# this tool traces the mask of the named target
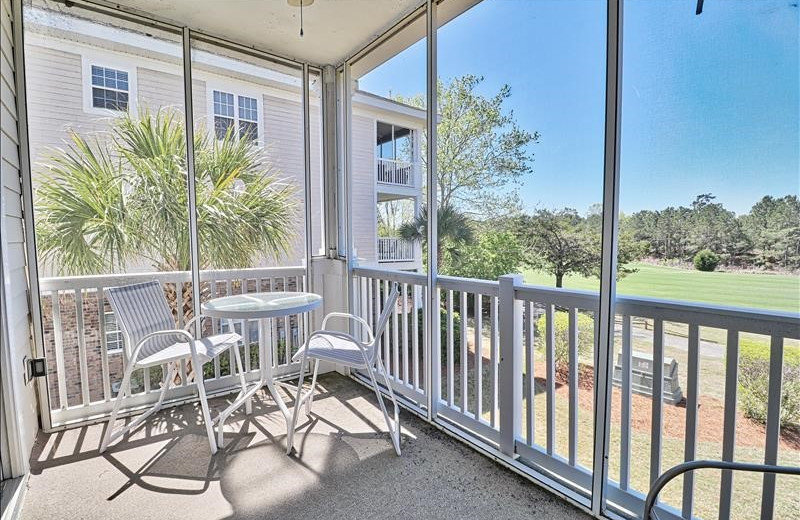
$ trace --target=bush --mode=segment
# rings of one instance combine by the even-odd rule
[[[709,249],[705,249],[698,252],[694,257],[693,262],[696,269],[705,272],[710,272],[714,271],[721,261],[718,255]]]
[[[459,312],[453,310],[453,328],[454,364],[460,363],[461,320]],[[440,308],[440,321],[442,325],[440,331],[441,359],[442,364],[446,363],[447,359],[447,312],[445,308]],[[424,309],[420,308],[417,312],[418,332],[418,351],[419,359],[423,360],[425,342],[424,331]],[[409,339],[413,333],[412,322],[410,318],[408,323],[409,331]]]
[[[569,315],[565,312],[555,312],[554,317],[554,328],[555,336],[554,353],[556,370],[560,374],[568,374],[569,366]],[[594,320],[588,315],[584,313],[578,313],[578,337],[577,348],[579,358],[592,354],[594,342]],[[542,314],[536,322],[536,342],[537,348],[545,349],[546,322],[546,315]]]
[[[739,404],[745,416],[761,423],[766,423],[769,385],[770,348],[768,343],[764,343],[748,340],[740,340],[739,376]],[[781,394],[781,404],[780,423],[782,427],[800,422],[800,348],[784,346],[783,375]]]

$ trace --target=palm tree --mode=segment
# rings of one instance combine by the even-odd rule
[[[162,109],[155,113],[144,112],[137,118],[125,114],[115,122],[103,141],[96,137],[90,140],[74,132],[70,133],[71,144],[64,150],[57,150],[45,166],[46,172],[36,194],[37,240],[40,258],[58,273],[80,275],[124,271],[130,262],[145,260],[158,270],[189,270],[191,266],[189,241],[187,159],[183,114],[172,109]],[[233,128],[219,141],[202,128],[194,136],[198,239],[201,269],[246,267],[262,256],[277,258],[287,251],[296,227],[298,210],[294,187],[284,180],[265,158],[263,149],[237,137]]]
[[[442,263],[446,257],[451,260],[458,257],[460,247],[470,244],[474,241],[474,233],[468,217],[449,204],[438,206],[437,213],[437,229],[438,233],[437,264],[442,271],[446,272],[447,266]],[[398,232],[402,239],[412,241],[427,242],[428,217],[428,206],[423,205],[418,216],[411,221],[401,225]]]

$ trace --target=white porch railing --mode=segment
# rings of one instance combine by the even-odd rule
[[[377,182],[386,184],[390,184],[402,186],[415,187],[415,178],[414,163],[406,161],[381,158],[377,158]]]
[[[52,427],[102,418],[110,412],[126,362],[124,350],[112,348],[121,345],[121,335],[107,328],[115,326],[110,307],[104,295],[105,288],[156,279],[162,283],[170,299],[177,327],[181,328],[191,315],[191,273],[187,271],[45,278],[40,280],[45,350],[48,361],[48,386]],[[303,291],[306,286],[305,267],[201,271],[201,296],[204,301],[214,297],[260,291]],[[303,342],[308,328],[306,316],[292,316],[273,321],[268,344],[272,347],[276,374],[284,375],[292,372],[298,367],[290,362],[291,356]],[[135,393],[126,403],[133,409],[152,404],[157,398],[163,376],[159,366],[134,373],[133,389]],[[239,384],[229,351],[204,367],[208,393],[223,393]],[[233,326],[246,339],[242,346],[244,369],[250,379],[258,379],[258,331],[256,322],[241,320]],[[170,400],[177,401],[194,398],[194,386],[186,384],[184,365],[181,369],[182,386],[171,391]],[[215,332],[228,324],[209,319],[203,322],[204,332]]]
[[[353,311],[374,324],[391,283],[400,283],[401,297],[382,341],[382,356],[395,391],[424,411],[430,398],[434,408],[428,412],[434,420],[493,447],[500,456],[541,481],[556,483],[558,490],[589,506],[593,479],[591,453],[579,448],[593,445],[595,432],[586,414],[593,416],[593,407],[579,406],[580,400],[594,399],[594,356],[579,360],[579,344],[588,334],[595,345],[598,293],[524,285],[513,277],[502,277],[499,283],[439,276],[437,291],[441,307],[439,323],[428,323],[425,274],[355,267]],[[771,345],[769,398],[764,463],[776,465],[779,441],[781,360],[785,339],[800,339],[800,315],[641,298],[618,297],[616,304],[617,322],[615,358],[621,358],[620,408],[618,441],[614,440],[609,455],[618,470],[618,479],[608,479],[606,500],[616,508],[641,514],[647,489],[666,468],[664,446],[664,392],[665,324],[688,330],[685,398],[686,414],[682,461],[697,458],[700,328],[725,329],[726,344],[720,347],[724,355],[724,423],[720,445],[722,460],[733,460],[737,422],[738,355],[741,332],[767,336]],[[633,319],[653,325],[649,342],[654,357],[647,456],[632,460],[632,371],[634,328],[643,337]],[[681,505],[663,503],[658,506],[660,518],[693,518],[695,493],[694,477],[684,476]],[[718,495],[720,518],[726,518],[731,510],[732,476],[724,472]],[[762,495],[768,511],[774,507],[775,477],[764,477]],[[440,345],[432,364],[426,340],[430,326],[439,331]],[[633,468],[649,464],[649,483],[633,485]],[[566,366],[564,362],[564,332],[557,338],[557,322],[566,324]],[[426,369],[431,370],[432,395],[428,396],[425,380]],[[590,326],[579,328],[588,318]]]
[[[415,259],[414,242],[395,237],[378,237],[377,242],[377,257],[379,262],[413,261]]]

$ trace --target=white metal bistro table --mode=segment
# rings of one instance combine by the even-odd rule
[[[202,304],[202,314],[208,317],[228,320],[233,331],[233,320],[259,320],[259,355],[260,377],[259,381],[249,386],[246,391],[240,392],[233,402],[214,419],[218,427],[218,445],[222,448],[224,423],[228,416],[242,405],[246,404],[246,413],[251,413],[250,398],[265,384],[284,417],[288,428],[291,422],[291,414],[283,400],[276,391],[273,376],[273,352],[268,340],[270,336],[269,319],[309,312],[322,304],[322,296],[313,293],[299,292],[264,292],[227,296],[213,299]],[[287,348],[289,335],[286,330]]]

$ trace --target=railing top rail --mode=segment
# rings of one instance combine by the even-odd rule
[[[528,284],[524,284],[516,288],[516,297],[522,300],[553,304],[559,306],[589,310],[597,310],[599,303],[599,293],[591,291],[569,289],[569,290]]]
[[[187,271],[167,271],[165,272],[152,272],[79,276],[50,277],[41,279],[39,283],[41,291],[86,289],[115,286],[157,279],[163,283],[178,283],[191,281],[191,273]],[[205,270],[200,272],[201,280],[207,281],[213,279],[296,276],[305,274],[305,268],[301,266],[285,267],[250,268],[227,270]]]
[[[448,276],[438,276],[438,286],[442,289],[478,293],[491,296],[499,296],[499,282],[495,281]]]
[[[722,306],[710,304],[640,297],[633,298],[621,296],[616,301],[616,312],[623,314],[647,318],[654,318],[709,327],[721,328],[766,335],[775,335],[793,339],[800,339],[800,314],[796,313],[739,307]]]
[[[428,276],[423,273],[417,273],[406,271],[393,270],[370,267],[353,267],[353,273],[354,275],[385,280],[418,285],[426,285]]]
[[[411,166],[413,162],[399,159],[381,158],[379,156],[378,161],[381,162],[393,163],[406,166]]]

